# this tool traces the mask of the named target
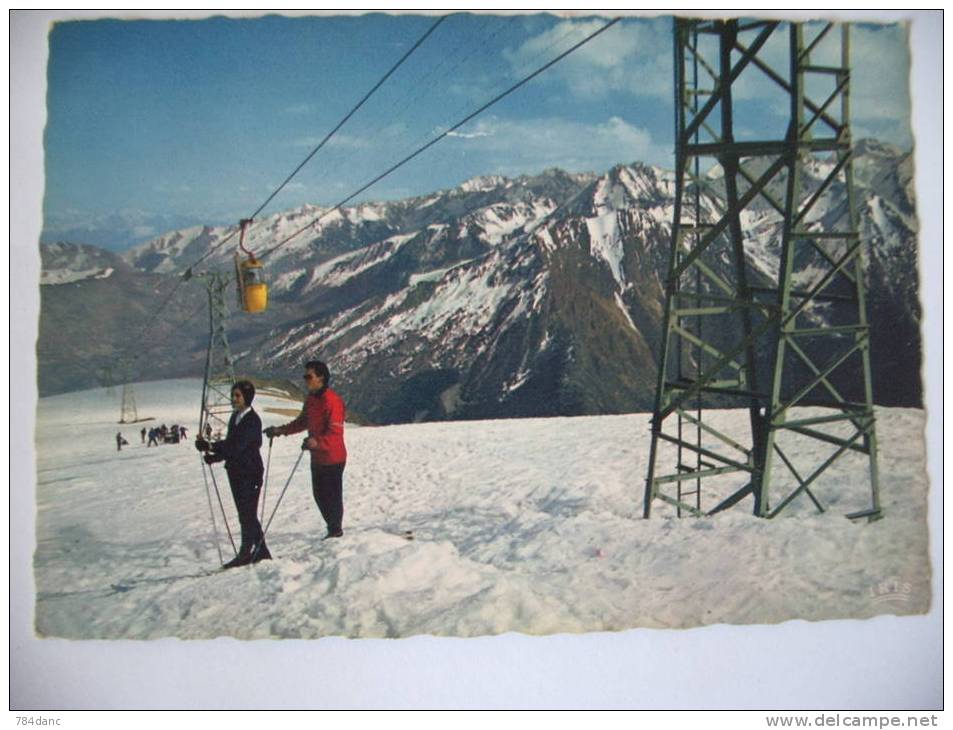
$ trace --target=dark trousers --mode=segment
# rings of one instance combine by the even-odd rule
[[[263,535],[262,528],[257,515],[259,497],[261,485],[260,481],[239,475],[229,475],[229,482],[234,500],[238,513],[241,531],[241,546],[239,550],[239,555],[248,556],[261,540]]]
[[[342,531],[343,508],[343,480],[344,464],[330,465],[311,464],[313,495],[318,507],[326,523],[329,533],[337,533]]]

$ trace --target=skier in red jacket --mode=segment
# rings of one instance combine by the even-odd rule
[[[330,374],[327,364],[316,360],[306,363],[304,377],[309,392],[300,415],[288,424],[266,428],[264,432],[267,437],[288,435],[307,430],[308,436],[301,448],[310,450],[313,495],[327,526],[327,534],[324,539],[343,537],[342,523],[343,513],[343,473],[346,465],[347,453],[344,441],[345,404],[339,395],[329,388]]]

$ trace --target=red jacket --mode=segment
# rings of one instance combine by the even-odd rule
[[[322,465],[331,465],[344,464],[348,458],[344,440],[345,405],[340,396],[328,387],[317,394],[309,394],[300,415],[291,422],[279,428],[279,433],[286,435],[307,430],[309,436],[317,441],[317,447],[311,450],[312,463]]]

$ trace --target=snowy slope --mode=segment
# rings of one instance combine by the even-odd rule
[[[148,448],[139,443],[138,424],[117,426],[118,396],[95,390],[40,399],[37,412],[36,629],[40,635],[75,638],[209,638],[225,634],[239,638],[404,637],[420,634],[474,636],[514,631],[532,634],[825,619],[925,612],[931,604],[923,443],[921,410],[880,409],[881,475],[885,520],[854,525],[841,516],[864,503],[867,486],[849,461],[835,468],[814,490],[833,506],[827,514],[816,515],[807,502],[773,522],[755,519],[742,508],[708,519],[677,519],[660,504],[649,521],[640,517],[648,445],[647,415],[444,423],[347,429],[350,460],[345,476],[345,538],[327,544],[304,467],[296,472],[267,537],[276,561],[205,576],[218,562],[198,454],[187,444]],[[183,379],[137,385],[139,416],[194,427],[200,382]],[[269,515],[299,453],[297,437],[275,440],[265,505]],[[266,425],[288,420],[267,408],[295,408],[286,401],[261,397],[254,402]],[[233,531],[237,527],[223,471],[215,466]],[[738,413],[720,412],[713,424],[730,432],[739,421]],[[119,429],[132,443],[117,453],[114,438]],[[412,542],[396,535],[409,528],[416,533]]]

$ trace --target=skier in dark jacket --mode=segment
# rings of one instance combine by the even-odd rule
[[[260,453],[262,442],[262,429],[260,416],[250,407],[256,390],[250,381],[238,381],[233,385],[231,393],[233,412],[230,418],[225,439],[211,443],[200,437],[195,440],[196,449],[205,453],[204,460],[208,465],[223,460],[238,513],[241,530],[241,545],[237,556],[223,567],[231,568],[271,558],[257,514],[259,496],[263,482],[264,468]]]
[[[311,452],[311,466],[313,495],[327,527],[327,533],[324,539],[343,537],[343,475],[347,458],[347,453],[344,440],[345,404],[339,395],[329,388],[330,373],[326,363],[314,360],[306,363],[304,376],[309,392],[301,414],[286,425],[266,428],[265,435],[271,438],[280,435],[288,435],[307,430],[308,436],[302,447]]]

